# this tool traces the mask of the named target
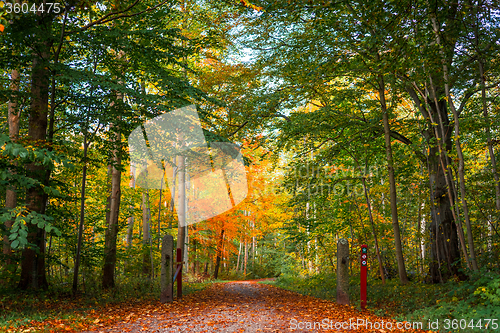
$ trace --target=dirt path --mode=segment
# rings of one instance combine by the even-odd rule
[[[359,320],[368,320],[373,323],[379,323],[379,328],[383,319],[364,313],[360,313],[347,306],[340,306],[335,303],[301,295],[271,286],[259,284],[254,281],[215,284],[205,291],[184,297],[179,301],[163,305],[158,305],[148,309],[137,310],[144,313],[132,313],[128,316],[111,327],[101,327],[92,332],[203,332],[209,333],[214,332],[226,333],[241,332],[346,332],[350,331],[359,332],[411,332],[411,330],[368,329],[362,325],[352,326]],[[392,327],[396,328],[395,321]]]

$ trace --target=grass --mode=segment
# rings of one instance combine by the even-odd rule
[[[484,329],[485,319],[497,319],[498,329],[500,331],[500,272],[483,270],[475,274],[471,274],[469,280],[464,282],[452,281],[442,284],[426,284],[419,282],[411,282],[404,286],[400,285],[397,279],[389,280],[383,286],[380,280],[368,279],[367,310],[381,317],[390,317],[400,321],[419,321],[425,323],[438,321],[440,330],[445,329],[445,324],[449,327],[449,331],[457,331],[457,329],[462,333],[477,332],[479,328],[479,318]],[[336,300],[336,279],[334,275],[328,274],[320,274],[306,277],[302,277],[286,275],[280,277],[275,281],[266,281],[261,283],[270,284],[303,294],[329,300]],[[350,284],[350,297],[352,306],[360,307],[359,292],[359,278],[352,278]],[[489,332],[492,328],[493,322],[490,322]],[[471,328],[472,323],[475,327]]]

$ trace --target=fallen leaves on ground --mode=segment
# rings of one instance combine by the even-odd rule
[[[79,319],[33,321],[23,327],[19,327],[14,331],[21,332],[113,332],[242,332],[343,332],[349,331],[364,332],[424,332],[411,329],[396,329],[396,321],[385,318],[381,318],[367,312],[360,312],[352,307],[339,305],[334,302],[302,295],[272,286],[259,284],[253,281],[218,283],[203,291],[188,295],[171,303],[149,302],[118,304],[87,313]],[[372,323],[372,327],[360,325],[352,326],[359,323]],[[393,329],[388,330],[389,324]]]

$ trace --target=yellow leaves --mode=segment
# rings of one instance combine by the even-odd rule
[[[245,6],[245,7],[250,8],[257,11],[261,11],[264,9],[261,7],[257,7],[259,6],[254,5],[248,1],[244,0],[240,0],[240,3]]]

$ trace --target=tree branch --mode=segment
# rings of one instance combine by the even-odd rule
[[[166,0],[154,6],[139,12],[131,14],[123,14],[130,10],[138,4],[140,0],[137,0],[125,9],[121,11],[108,13],[101,18],[95,21],[91,22],[83,27],[77,30],[68,32],[68,35],[76,32],[80,32],[86,30],[91,27],[95,25],[103,24],[120,18],[128,17],[132,17],[154,10],[159,7],[165,4],[169,0]]]

